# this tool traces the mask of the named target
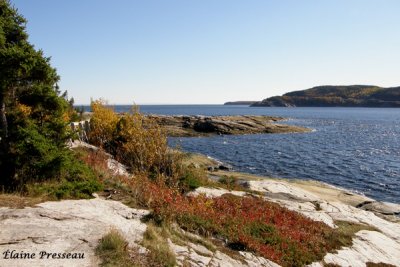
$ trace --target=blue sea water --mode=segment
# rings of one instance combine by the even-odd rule
[[[384,108],[281,108],[211,105],[142,105],[139,110],[146,113],[163,114],[198,115],[266,115],[286,117],[290,119],[284,123],[308,127],[315,130],[309,133],[285,134],[266,134],[185,138],[170,138],[169,142],[172,146],[179,144],[184,151],[203,153],[231,165],[235,170],[262,175],[289,178],[312,179],[321,181],[352,190],[382,201],[400,203],[400,109]],[[126,111],[129,106],[116,106],[117,111]]]

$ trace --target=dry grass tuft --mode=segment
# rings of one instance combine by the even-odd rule
[[[129,247],[127,242],[124,238],[117,230],[112,230],[101,239],[96,249],[96,255],[99,256],[102,261],[101,266],[106,267],[124,267],[155,266],[149,262],[146,256],[139,253],[137,249]]]
[[[32,207],[47,200],[49,200],[44,197],[31,197],[25,196],[18,194],[0,194],[0,207],[7,207],[17,209],[21,209],[27,207]]]
[[[380,262],[380,263],[367,262],[366,265],[368,267],[395,267],[395,265],[384,263]]]
[[[168,243],[167,239],[169,238],[169,234],[168,230],[164,227],[157,227],[150,223],[148,226],[143,238],[142,245],[148,249],[149,249],[149,256],[152,262],[153,262],[159,266],[176,266],[176,261],[175,254],[171,250]]]

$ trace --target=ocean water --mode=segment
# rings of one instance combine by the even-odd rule
[[[179,145],[185,151],[202,153],[229,164],[236,170],[256,174],[275,177],[307,179],[319,180],[369,196],[377,200],[400,203],[400,109],[388,108],[285,108],[209,105],[144,105],[139,108],[143,113],[193,115],[265,115],[280,116],[289,118],[284,123],[308,127],[315,131],[308,133],[286,134],[266,134],[185,138],[169,138],[171,146]],[[116,106],[117,111],[127,111],[129,106]]]

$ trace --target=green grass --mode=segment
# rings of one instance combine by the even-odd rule
[[[92,179],[91,180],[73,181],[63,180],[56,182],[56,181],[40,183],[35,184],[31,184],[27,186],[28,190],[28,195],[33,196],[46,196],[50,199],[85,199],[92,198],[92,193],[101,190],[103,187],[101,183],[98,180]]]
[[[195,190],[196,188],[201,187],[211,187],[216,185],[216,183],[212,181],[209,180],[206,173],[203,169],[194,167],[195,166],[188,166],[182,165],[183,170],[182,173],[181,177],[179,179],[179,187],[181,192],[184,193]]]
[[[183,231],[177,228],[177,226],[175,227],[171,227],[170,226],[169,231],[171,234],[171,240],[175,243],[179,245],[181,244],[185,246],[188,242],[200,245],[212,252],[216,252],[216,247],[210,242],[205,238],[198,237],[192,234],[186,233]]]
[[[171,250],[167,241],[169,234],[168,230],[164,227],[157,227],[151,223],[148,224],[146,232],[144,234],[142,244],[145,247],[149,250],[148,256],[153,263],[157,266],[162,266],[169,267],[176,266],[176,261],[175,254]]]
[[[226,188],[231,190],[235,189],[235,188],[237,184],[237,179],[233,176],[229,176],[225,175],[221,177],[218,182],[226,186]]]
[[[334,247],[340,247],[338,248],[352,246],[352,240],[354,236],[358,231],[365,230],[374,231],[378,231],[376,228],[366,225],[354,223],[343,221],[335,221],[335,224],[339,227],[333,232],[332,236],[328,239],[331,246]]]
[[[188,168],[188,170],[182,175],[180,179],[180,186],[186,189],[185,191],[189,191],[194,190],[204,184],[204,180],[200,175],[196,173],[197,172]]]
[[[120,267],[124,267],[141,266],[134,262],[129,253],[128,247],[128,243],[117,230],[112,230],[101,239],[96,249],[96,255],[99,256],[102,261],[101,266],[106,267],[113,267],[117,266]]]

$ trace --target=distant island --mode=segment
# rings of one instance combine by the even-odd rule
[[[252,104],[249,106],[256,107],[400,107],[400,87],[384,88],[378,86],[368,85],[351,85],[349,86],[319,86],[304,90],[290,92],[285,94],[282,96],[274,96]]]
[[[231,101],[233,102],[227,102],[223,104],[225,105],[251,105],[258,102],[259,101]]]

